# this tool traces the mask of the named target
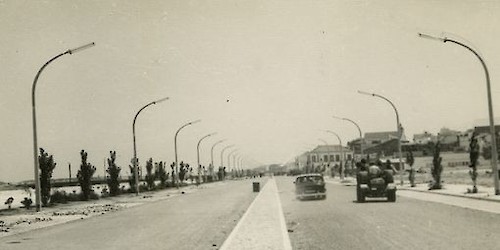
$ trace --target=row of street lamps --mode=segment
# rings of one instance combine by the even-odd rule
[[[498,158],[496,141],[496,131],[495,127],[494,116],[491,93],[491,87],[489,73],[487,66],[482,57],[473,49],[469,46],[465,44],[455,40],[446,37],[442,38],[420,33],[417,33],[419,37],[428,39],[435,40],[445,43],[450,42],[458,45],[465,48],[471,52],[477,57],[481,64],[485,73],[488,104],[489,123],[491,138],[491,162],[493,174],[494,185],[495,195],[500,195],[498,163]],[[380,98],[388,102],[393,108],[395,112],[396,116],[396,122],[398,138],[398,152],[399,158],[400,168],[401,186],[403,183],[403,174],[401,144],[402,130],[402,126],[400,122],[399,117],[398,111],[395,105],[387,98],[378,94],[373,93],[369,93],[362,91],[358,91],[358,93],[371,96]],[[350,121],[358,127],[360,134],[361,139],[362,137],[361,131],[358,125],[351,120],[344,118],[340,118],[344,120]]]
[[[500,195],[499,181],[498,176],[496,135],[492,102],[489,72],[485,63],[481,56],[474,50],[465,44],[449,38],[441,38],[419,33],[419,37],[441,41],[445,43],[450,42],[456,44],[465,48],[472,52],[479,60],[485,72],[487,92],[490,130],[492,141],[491,153],[492,157],[491,161],[494,181],[495,194]],[[93,42],[61,53],[52,58],[41,67],[35,76],[32,87],[32,109],[33,131],[34,170],[36,206],[36,210],[40,212],[40,200],[41,194],[39,177],[37,136],[36,115],[36,105],[35,91],[37,82],[39,77],[42,72],[50,63],[66,54],[72,54],[96,46]],[[401,137],[401,126],[398,112],[395,106],[389,99],[377,94],[358,91],[361,94],[369,95],[383,99],[391,104],[396,114],[396,121],[398,137],[398,151],[400,166],[402,166]],[[165,98],[149,103],[140,109],[134,118],[133,127],[134,154],[133,163],[136,174],[136,184],[138,188],[138,169],[135,138],[135,122],[140,112],[147,107],[154,104],[167,100],[169,98]],[[181,129],[200,121],[198,120],[186,124],[177,130],[174,140],[175,154],[175,163],[176,179],[178,179],[177,144],[177,136]],[[360,134],[362,140],[361,130],[357,124],[351,120],[346,118],[340,118],[343,120],[349,121],[353,123],[357,126]],[[211,164],[213,167],[213,149],[218,143],[222,143],[223,139],[212,146]],[[212,135],[212,134],[202,138],[198,144],[198,153],[199,151],[199,143],[205,138]],[[402,168],[401,170],[401,185],[403,181]],[[223,162],[222,155],[221,157],[221,165]],[[198,167],[200,166],[198,156]],[[229,147],[228,145],[222,152]],[[360,150],[363,150],[362,145]],[[341,147],[342,150],[342,142]]]
[[[45,63],[38,71],[34,79],[32,86],[32,111],[33,133],[33,147],[34,169],[35,195],[35,204],[37,212],[41,210],[41,206],[40,202],[41,198],[41,193],[39,173],[38,145],[37,134],[36,97],[35,92],[37,83],[40,76],[43,71],[50,63],[63,56],[68,54],[70,55],[95,46],[94,42],[72,49],[70,49],[55,56]],[[138,162],[136,140],[136,129],[135,125],[138,117],[141,112],[148,107],[162,102],[167,100],[170,98],[167,97],[151,102],[140,108],[134,117],[132,126],[133,134],[133,156],[132,163],[135,174],[136,194],[139,194],[139,179]],[[175,161],[175,180],[178,184],[178,172],[177,141],[177,137],[180,131],[185,127],[201,121],[202,120],[197,120],[185,124],[177,130],[174,139]],[[199,149],[201,141],[207,137],[215,135],[217,133],[211,133],[201,138],[198,143],[197,148],[198,172],[198,178],[200,177],[201,165],[199,155]],[[224,141],[223,139],[212,146],[211,155],[211,166],[213,166],[213,150],[216,145]],[[223,150],[221,153],[221,166],[223,163]],[[239,161],[240,167],[243,161],[240,157]],[[234,156],[233,161],[234,165],[236,161]],[[229,156],[228,158],[228,164],[229,162]]]

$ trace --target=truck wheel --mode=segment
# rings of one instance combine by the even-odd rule
[[[394,190],[390,190],[389,192],[388,190],[387,197],[389,202],[395,202],[396,200],[396,191]]]
[[[363,191],[361,189],[357,188],[357,202],[360,203],[364,203],[365,201],[365,195]]]

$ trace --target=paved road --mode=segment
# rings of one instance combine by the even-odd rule
[[[326,200],[299,201],[294,198],[292,179],[287,177],[276,178],[280,194],[283,210],[288,227],[294,231],[289,233],[293,249],[431,249],[500,249],[500,242],[498,237],[500,230],[500,215],[486,212],[398,196],[397,203],[389,203],[382,200],[372,200],[366,203],[359,204],[355,202],[355,187],[350,187],[327,183],[328,195]]]
[[[218,249],[222,244],[256,196],[252,191],[252,179],[242,181],[228,181],[224,183],[215,184],[209,188],[203,188],[190,193],[117,212],[56,226],[33,231],[27,233],[0,238],[0,249],[93,249],[182,249]]]
[[[276,177],[277,189],[268,189],[267,197],[274,201],[280,200],[288,230],[288,235],[293,249],[500,249],[498,234],[500,230],[500,214],[399,196],[397,203],[388,203],[381,199],[361,204],[355,202],[355,187],[348,187],[337,184],[327,183],[328,195],[327,200],[299,201],[295,199],[292,177]],[[34,231],[0,238],[0,249],[176,249],[219,249],[256,196],[251,190],[253,180],[220,183],[182,195],[117,212]],[[267,237],[261,232],[252,232],[259,237]],[[260,208],[269,207],[267,203],[259,205]],[[275,234],[283,234],[282,230],[276,230]],[[261,179],[263,187],[266,179]],[[271,196],[277,192],[280,196]]]

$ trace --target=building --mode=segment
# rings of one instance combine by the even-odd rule
[[[437,137],[431,133],[428,133],[426,130],[424,133],[420,134],[414,134],[413,139],[413,143],[418,144],[427,144],[430,142],[435,142],[437,141]]]
[[[398,139],[398,132],[396,131],[390,131],[388,132],[375,132],[365,133],[364,140],[364,149],[366,149],[386,142],[394,139]],[[401,137],[401,141],[406,141],[406,136],[405,138],[404,132]]]
[[[473,131],[477,134],[478,141],[480,145],[481,149],[481,153],[483,151],[485,146],[491,146],[491,139],[490,126],[476,126]],[[500,137],[499,132],[500,134],[500,125],[495,125],[495,129],[497,142],[497,148],[498,148]]]
[[[330,167],[328,166],[340,165],[341,159],[341,151],[344,155],[344,161],[352,161],[353,157],[353,151],[346,147],[342,147],[339,145],[318,145],[316,148],[301,155],[297,159],[297,164],[301,169],[305,168]]]
[[[348,143],[349,147],[355,152],[357,160],[360,158],[361,148],[361,143],[363,147],[364,158],[366,155],[370,155],[370,158],[384,156],[389,156],[398,151],[397,143],[398,137],[398,131],[390,131],[388,132],[370,132],[365,134],[363,139],[357,139],[352,141]],[[402,143],[406,143],[406,137],[403,132],[401,139]]]

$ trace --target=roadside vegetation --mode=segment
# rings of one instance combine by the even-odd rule
[[[40,148],[39,156],[41,201],[43,206],[51,206],[57,204],[64,204],[69,202],[82,201],[86,201],[111,196],[116,196],[128,193],[135,193],[136,189],[133,167],[133,160],[129,166],[130,174],[127,180],[130,184],[127,190],[120,176],[122,168],[116,164],[117,151],[111,151],[107,160],[106,179],[106,184],[98,186],[94,185],[96,179],[94,176],[96,172],[96,167],[88,161],[88,153],[84,150],[80,150],[81,163],[77,175],[78,185],[81,191],[79,193],[75,190],[68,192],[60,189],[52,190],[53,182],[52,175],[56,165],[55,158],[42,148]],[[146,163],[146,174],[140,177],[140,192],[159,190],[175,187],[175,164],[173,163],[168,170],[165,161],[155,162],[150,157]],[[31,209],[34,205],[34,200],[32,200],[30,188],[26,186],[13,185],[0,182],[0,191],[5,190],[15,190],[24,189],[27,195],[24,199],[15,201],[12,197],[2,202],[10,208],[14,202],[21,203],[25,209]],[[195,183],[197,176],[193,175],[193,169],[186,163],[180,161],[179,176],[179,186],[184,186]],[[202,178],[206,182],[220,181],[215,172],[211,177],[209,172],[204,172]],[[232,174],[233,178],[244,178],[246,174],[242,171],[237,171]],[[97,194],[95,189],[100,190]]]
[[[40,148],[40,154],[38,157],[40,169],[40,179],[41,197],[41,201],[43,206],[48,206],[50,201],[51,195],[51,180],[53,171],[56,166],[53,156],[48,154],[43,148]]]
[[[107,183],[109,187],[109,195],[112,196],[116,196],[120,194],[120,187],[119,189],[120,183],[120,174],[121,168],[117,166],[115,162],[116,158],[116,151],[110,151],[110,158],[107,159],[108,167],[106,171],[107,172],[109,176],[107,179]]]

